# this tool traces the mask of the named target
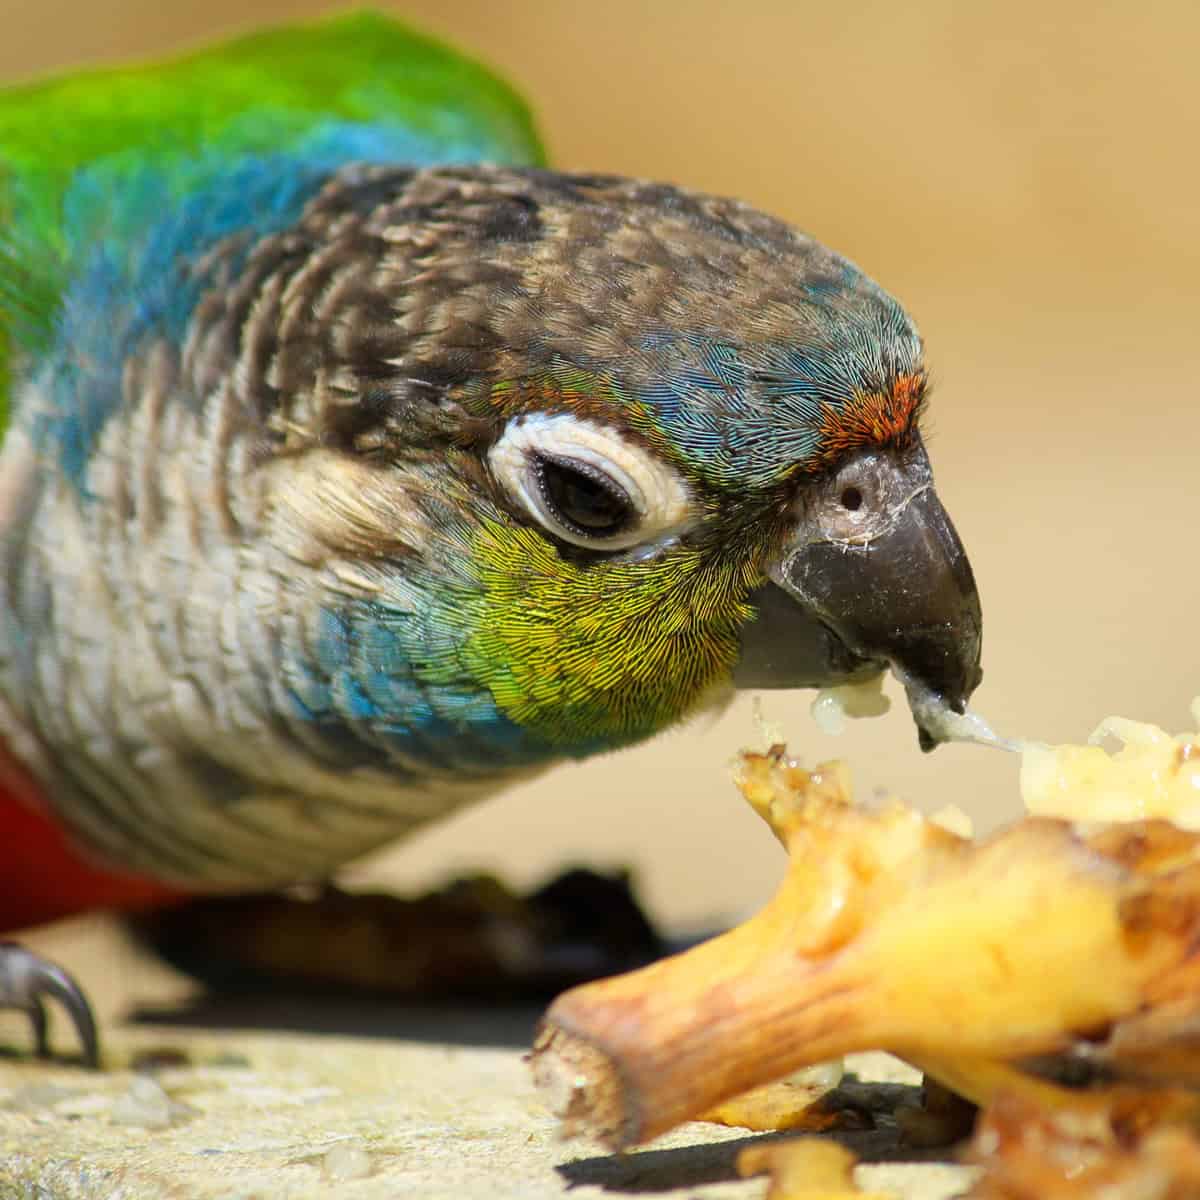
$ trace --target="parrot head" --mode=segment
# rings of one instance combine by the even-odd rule
[[[334,210],[371,210],[346,236],[345,256],[376,254],[372,302],[344,301],[353,321],[334,311],[319,379],[340,381],[344,402],[307,403],[303,420],[283,408],[274,421],[291,501],[281,505],[372,581],[371,619],[338,638],[374,639],[421,609],[422,635],[404,637],[406,664],[427,686],[485,688],[503,719],[547,749],[576,756],[642,739],[683,717],[728,687],[816,687],[868,678],[889,667],[960,713],[980,678],[980,602],[963,548],[935,493],[918,423],[927,389],[920,337],[900,306],[844,258],[750,206],[652,183],[524,169],[455,167],[412,172],[381,168],[343,177]]]

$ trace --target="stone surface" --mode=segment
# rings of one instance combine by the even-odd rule
[[[764,1181],[736,1179],[736,1152],[760,1135],[704,1124],[688,1125],[637,1153],[615,1156],[559,1139],[555,1123],[536,1100],[524,1062],[521,1029],[530,1027],[534,1013],[449,1012],[416,1014],[412,1022],[394,1014],[395,1038],[124,1027],[106,1030],[105,1070],[95,1074],[66,1065],[11,1058],[0,1063],[0,1196],[50,1200],[297,1200],[320,1197],[391,1198],[578,1197],[655,1193],[707,1200],[761,1197]],[[859,1170],[862,1185],[924,1200],[953,1196],[969,1177],[961,1168],[910,1160],[887,1134],[860,1134],[853,1147],[871,1161]],[[867,1063],[873,1075],[904,1069],[874,1055]],[[150,1074],[130,1069],[136,1061],[166,1064]]]
[[[736,1153],[763,1135],[706,1124],[691,1124],[633,1154],[613,1156],[585,1143],[565,1143],[535,1094],[524,1061],[539,1013],[536,1009],[404,1008],[385,1002],[315,1001],[292,995],[216,1000],[199,995],[195,985],[147,956],[112,922],[90,918],[30,933],[21,940],[72,970],[85,983],[102,1026],[104,1070],[99,1073],[26,1059],[32,1040],[26,1017],[0,1012],[0,1110],[0,1200],[320,1200],[344,1196],[352,1200],[616,1199],[659,1195],[672,1200],[762,1200],[765,1181],[737,1179]],[[970,1175],[930,1154],[900,1148],[893,1133],[846,1135],[846,1142],[865,1160],[857,1175],[862,1187],[891,1192],[900,1200],[943,1200],[963,1190]],[[851,1060],[865,1077],[913,1083],[916,1073],[884,1055]],[[78,1050],[62,1013],[53,1011],[52,1043],[57,1053],[74,1056]]]

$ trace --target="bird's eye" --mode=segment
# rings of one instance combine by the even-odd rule
[[[610,537],[627,529],[637,518],[636,508],[627,493],[616,481],[594,466],[575,460],[538,455],[534,460],[534,470],[538,488],[547,507],[562,525],[581,538],[593,539]]]
[[[840,500],[842,507],[849,511],[856,511],[861,508],[863,501],[863,495],[861,490],[855,486],[846,486],[841,493]]]
[[[558,540],[596,551],[611,552],[641,548],[648,553],[692,524],[697,517],[690,490],[675,468],[656,453],[615,428],[566,413],[521,415],[511,421],[488,452],[488,463],[494,476],[521,509]]]

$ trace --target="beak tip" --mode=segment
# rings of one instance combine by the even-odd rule
[[[983,673],[976,659],[969,678],[960,689],[937,691],[917,682],[913,676],[900,673],[918,729],[918,743],[922,752],[929,753],[945,742],[957,739],[965,721],[977,720],[968,715],[968,700],[982,680]],[[953,718],[964,718],[957,721]]]

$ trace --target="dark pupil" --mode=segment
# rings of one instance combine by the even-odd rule
[[[612,480],[594,468],[582,463],[541,458],[538,467],[538,479],[544,497],[557,518],[574,532],[592,536],[610,536],[627,527],[633,515],[633,507],[626,493]]]

